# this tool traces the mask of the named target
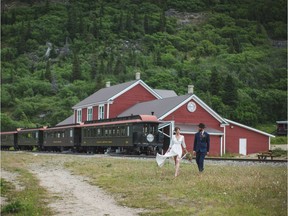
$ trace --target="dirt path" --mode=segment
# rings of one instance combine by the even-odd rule
[[[100,188],[89,184],[87,179],[81,176],[74,175],[63,166],[64,161],[67,160],[60,157],[54,157],[53,160],[48,163],[42,164],[34,164],[29,166],[29,170],[38,178],[42,187],[46,188],[53,198],[49,205],[53,210],[57,216],[124,216],[135,216],[144,211],[140,209],[134,209],[117,205],[116,201],[113,198]],[[17,189],[21,190],[21,186],[16,178],[18,177],[14,174],[1,169],[1,177],[12,183],[16,186],[19,185]],[[1,197],[1,205],[5,204],[5,198]]]
[[[101,189],[95,186],[90,185],[84,177],[72,175],[69,171],[64,169],[61,163],[56,166],[51,167],[47,166],[35,166],[31,167],[31,171],[39,178],[41,186],[46,188],[55,198],[54,202],[50,203],[50,207],[56,211],[56,215],[63,216],[67,215],[72,216],[83,216],[81,215],[90,216],[132,216],[136,215],[142,210],[133,209],[117,205],[115,201],[112,197],[108,195]]]

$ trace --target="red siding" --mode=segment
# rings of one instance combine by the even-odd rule
[[[164,120],[174,120],[176,123],[181,124],[193,124],[197,125],[202,122],[203,123],[208,127],[213,128],[215,129],[223,132],[223,128],[221,127],[220,126],[220,122],[217,120],[210,114],[204,109],[194,101],[196,104],[196,110],[193,112],[189,112],[187,109],[187,104],[188,102],[166,117],[165,116]],[[210,133],[210,155],[220,155],[221,151],[220,149],[221,143],[221,139],[219,135],[211,135]],[[182,134],[185,136],[185,140],[188,150],[191,151],[193,150],[194,136],[195,135],[189,134]]]
[[[94,106],[93,109],[93,120],[97,120],[98,118],[98,106]]]
[[[82,111],[82,122],[88,121],[87,120],[87,108],[83,108]]]
[[[216,156],[220,156],[221,139],[220,136],[210,135],[210,146],[209,155]],[[187,149],[189,152],[193,151],[194,141],[194,139],[195,135],[189,134],[185,134],[182,133],[183,136],[184,134],[185,139],[185,141]]]
[[[261,151],[265,151],[269,150],[269,137],[265,135],[258,133],[236,125],[230,124],[230,125],[226,127],[226,152],[227,152],[239,153],[239,139],[244,137],[247,141],[247,154],[257,153]]]
[[[118,97],[114,100],[113,104],[110,104],[110,109],[109,118],[113,118],[132,106],[140,102],[148,101],[157,99],[157,98],[145,89],[142,85],[139,84],[137,85],[128,91]]]

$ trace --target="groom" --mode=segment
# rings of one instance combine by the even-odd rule
[[[210,142],[210,136],[205,130],[204,132],[205,125],[202,123],[201,122],[198,126],[199,130],[195,135],[194,141],[193,154],[195,155],[196,152],[196,162],[200,173],[204,171],[204,160],[205,156],[209,154]]]

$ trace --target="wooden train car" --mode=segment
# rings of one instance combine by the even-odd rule
[[[43,144],[41,149],[46,151],[59,151],[72,150],[72,151],[76,150],[76,148],[80,146],[81,136],[81,130],[78,126],[80,125],[78,124],[74,124],[76,125],[68,125],[56,127],[49,128],[45,128],[43,131]]]
[[[41,148],[41,147],[43,144],[43,132],[44,128],[35,128],[31,129],[19,129],[17,133],[18,135],[18,143],[17,145],[18,149],[23,150],[30,150]]]
[[[15,150],[17,147],[17,131],[11,131],[9,132],[2,132],[0,133],[1,137],[1,149],[3,150],[7,150],[13,147]]]
[[[158,130],[159,122],[156,116],[146,115],[135,115],[137,116],[132,116],[86,122],[80,124],[64,125],[56,127],[46,128],[20,129],[14,132],[1,133],[2,147],[8,149],[13,146],[17,150],[30,150],[55,151],[61,151],[70,150],[80,152],[85,152],[102,153],[110,151],[115,152],[155,154],[162,150],[163,142],[161,142],[160,134]]]
[[[99,121],[87,122],[84,124],[79,126],[81,129],[81,148],[88,151],[99,152],[103,151],[108,148],[115,150],[116,148],[119,153],[122,150],[131,152],[146,153],[153,150],[158,147],[162,147],[162,143],[159,140],[159,135],[158,128],[159,122],[156,116],[146,115],[138,115],[136,116],[131,116],[112,119],[107,119]]]

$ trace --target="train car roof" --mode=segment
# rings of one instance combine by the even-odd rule
[[[75,128],[79,126],[79,124],[67,124],[69,125],[64,125],[52,127],[44,128],[44,131],[53,130],[64,129]]]
[[[78,126],[77,127],[97,126],[102,125],[110,125],[117,124],[134,123],[138,122],[138,123],[142,122],[159,123],[159,121],[156,116],[148,115],[138,115],[136,116],[131,116],[130,120],[129,117],[129,116],[126,118],[124,117],[112,119],[111,120],[107,119],[107,121],[98,121],[88,122],[84,124],[81,124]]]
[[[88,122],[88,121],[83,124],[84,123],[78,124],[70,124],[53,127],[42,129],[45,131],[49,131],[65,129],[76,128],[80,128],[88,126],[110,125],[113,124],[122,124],[136,122],[152,122],[159,123],[159,121],[156,116],[148,115],[138,115],[136,116],[129,116],[117,118],[105,119]]]
[[[155,122],[159,122],[159,121],[156,116],[152,115],[140,115],[140,116],[143,122],[144,121]]]
[[[22,129],[17,130],[18,133],[25,132],[40,131],[46,130],[43,128],[24,128]]]
[[[7,131],[5,132],[0,132],[0,135],[11,134],[16,134],[18,132],[16,131]]]

